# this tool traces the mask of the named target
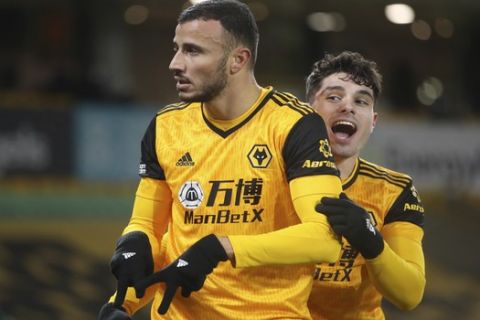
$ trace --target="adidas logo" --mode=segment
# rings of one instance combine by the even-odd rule
[[[189,152],[187,152],[176,162],[176,166],[194,166],[195,164],[195,163],[192,158]]]
[[[371,224],[370,219],[366,218],[366,226],[369,231],[375,235],[376,233],[374,226]]]
[[[122,253],[123,257],[126,259],[128,259],[134,256],[135,255],[137,254],[134,252],[125,252],[127,253]]]
[[[189,265],[190,264],[186,261],[182,259],[179,259],[177,265],[177,267],[184,267]]]

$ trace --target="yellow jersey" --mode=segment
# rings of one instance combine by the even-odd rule
[[[338,175],[328,143],[326,129],[321,117],[291,94],[276,91],[272,88],[264,88],[258,99],[244,115],[234,123],[209,119],[201,103],[183,103],[167,106],[159,112],[151,123],[142,142],[142,160],[139,173],[142,177],[166,182],[171,192],[171,218],[168,225],[164,265],[172,262],[195,242],[204,236],[213,233],[217,235],[253,235],[266,233],[298,224],[300,220],[294,209],[289,188],[289,181],[299,177],[318,175]],[[312,283],[313,264],[278,266],[266,266],[251,268],[235,268],[229,263],[220,263],[208,277],[202,289],[185,299],[178,292],[166,315],[161,317],[156,311],[163,296],[162,286],[155,294],[151,319],[310,319],[307,303]]]
[[[340,260],[333,264],[318,264],[313,275],[314,281],[312,292],[309,299],[309,306],[313,319],[329,319],[333,320],[352,319],[384,319],[384,314],[381,307],[382,295],[377,290],[369,277],[364,259],[344,238]],[[420,198],[409,176],[366,161],[358,158],[351,176],[343,182],[343,188],[348,197],[365,209],[370,215],[372,223],[381,233],[385,226],[397,223],[411,223],[423,229],[424,211]],[[409,237],[408,233],[401,236]]]

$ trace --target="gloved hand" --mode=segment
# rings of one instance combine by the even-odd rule
[[[147,236],[143,232],[135,231],[126,234],[117,241],[116,249],[110,264],[112,272],[117,279],[117,291],[114,303],[114,306],[121,307],[124,301],[127,289],[129,286],[133,287],[136,283],[145,278],[153,273],[153,261],[150,244]]]
[[[102,306],[96,320],[131,320],[130,316],[128,314],[123,307],[119,306],[115,306],[115,305],[111,303],[107,303]]]
[[[371,223],[369,214],[362,208],[349,199],[345,193],[341,193],[339,199],[326,197],[322,198],[321,203],[316,205],[316,211],[326,215],[329,222],[334,232],[346,238],[351,245],[361,253],[364,258],[369,259],[375,258],[383,251],[384,245],[383,238],[380,233]]]
[[[225,261],[228,257],[223,247],[215,235],[211,234],[196,242],[173,262],[158,272],[137,283],[135,286],[137,298],[141,298],[146,289],[151,285],[160,282],[165,282],[165,292],[161,303],[158,310],[159,314],[166,314],[178,287],[181,287],[181,294],[185,297],[189,297],[191,292],[201,290],[208,274],[210,274],[220,261]]]

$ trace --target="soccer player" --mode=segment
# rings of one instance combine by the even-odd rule
[[[306,82],[306,96],[311,105],[324,119],[336,165],[340,172],[345,194],[338,199],[323,198],[316,210],[326,214],[332,227],[343,239],[341,258],[335,263],[322,263],[317,265],[314,275],[314,284],[309,301],[309,307],[314,319],[384,319],[381,303],[383,296],[400,309],[411,310],[421,302],[425,285],[425,270],[422,246],[424,211],[418,194],[409,176],[366,161],[358,156],[374,129],[378,116],[373,107],[381,90],[381,77],[374,62],[367,60],[358,53],[343,52],[337,56],[327,55],[316,63]]]
[[[173,319],[310,319],[307,303],[313,281],[312,276],[316,262],[333,262],[338,260],[341,244],[329,225],[326,216],[316,212],[315,206],[322,197],[338,197],[341,192],[341,183],[330,149],[324,122],[314,110],[291,94],[258,85],[254,75],[258,38],[257,28],[253,15],[245,4],[230,0],[212,0],[194,4],[180,14],[173,41],[174,53],[170,66],[181,102],[163,108],[154,118],[147,129],[141,144],[140,180],[130,221],[119,240],[111,262],[111,269],[117,280],[117,294],[100,309],[98,320],[127,319],[152,298],[152,319],[168,318]],[[160,241],[167,230],[166,242]]]

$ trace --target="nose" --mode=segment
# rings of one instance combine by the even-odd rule
[[[183,62],[183,59],[182,59],[180,50],[178,50],[173,57],[169,65],[169,69],[172,71],[176,72],[180,71],[184,71],[185,65]]]
[[[343,102],[340,107],[340,111],[346,113],[353,113],[354,111],[354,105],[352,99],[344,99]]]

